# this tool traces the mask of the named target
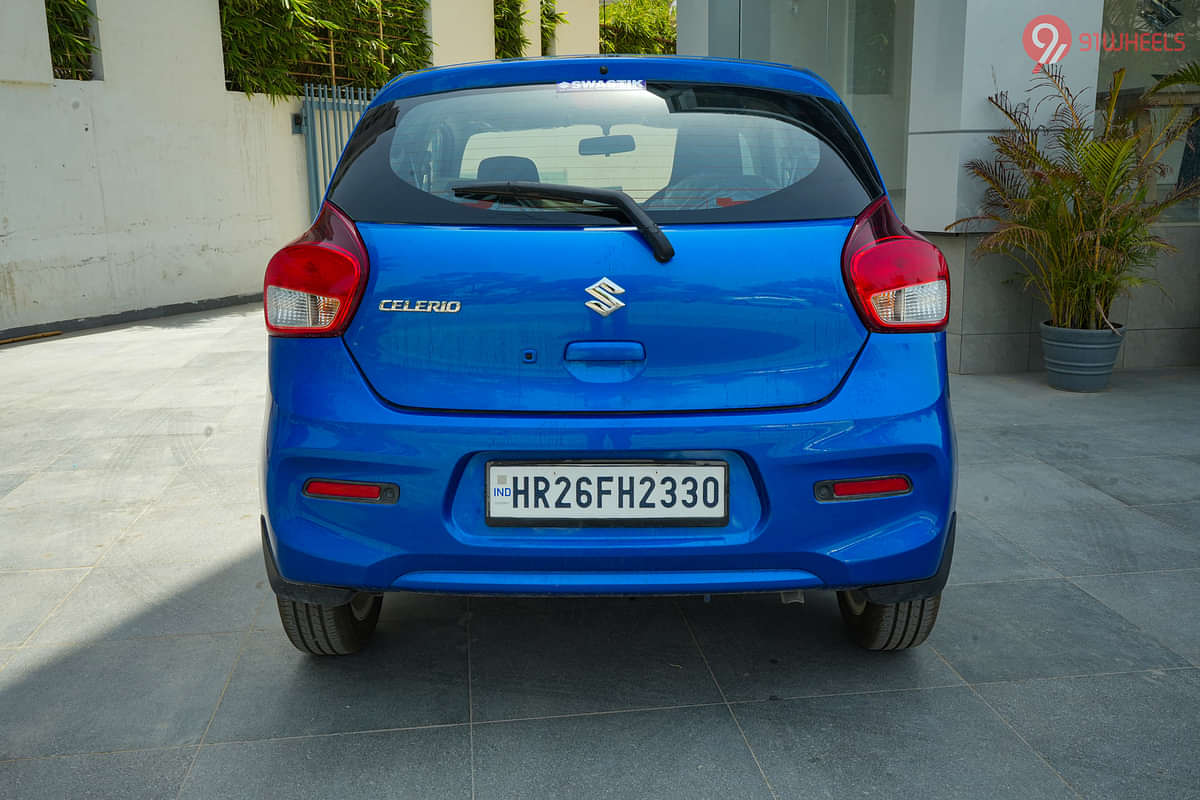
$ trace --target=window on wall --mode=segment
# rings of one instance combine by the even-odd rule
[[[852,39],[850,53],[851,65],[851,92],[856,95],[889,95],[892,91],[895,74],[896,16],[896,5],[895,1],[883,2],[871,2],[861,0],[854,4],[851,28]]]
[[[870,147],[896,207],[903,216],[914,0],[742,0],[738,47],[739,57],[787,63],[813,70],[831,83],[851,110]]]
[[[94,35],[95,15],[87,0],[46,0],[45,4],[52,66],[55,78],[70,80],[91,80],[99,77],[95,68],[95,60],[98,50]]]
[[[1104,0],[1103,47],[1100,53],[1098,84],[1098,101],[1103,102],[1107,95],[1106,89],[1115,70],[1124,68],[1126,73],[1119,101],[1131,102],[1152,86],[1163,76],[1196,59],[1200,50],[1200,0]],[[1168,151],[1165,160],[1168,172],[1159,179],[1159,190],[1163,191],[1200,178],[1200,125],[1196,125]],[[1200,112],[1200,85],[1177,87],[1166,90],[1153,101],[1149,114],[1156,125],[1165,125],[1181,103],[1185,112]],[[1200,201],[1191,201],[1172,208],[1163,218],[1169,221],[1200,221]],[[1152,34],[1151,49],[1143,49],[1133,41],[1141,33]]]

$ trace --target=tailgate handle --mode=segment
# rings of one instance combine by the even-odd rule
[[[642,343],[634,341],[576,341],[568,344],[565,351],[564,360],[569,361],[587,361],[591,362],[604,361],[618,362],[619,361],[645,361],[645,349]]]

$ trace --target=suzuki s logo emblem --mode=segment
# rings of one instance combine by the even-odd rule
[[[614,295],[623,294],[626,290],[605,276],[585,289],[595,299],[585,302],[586,307],[605,317],[626,305]]]

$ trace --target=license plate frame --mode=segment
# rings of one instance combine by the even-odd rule
[[[491,460],[484,463],[484,498],[485,524],[490,527],[579,528],[722,527],[729,525],[730,512],[729,462],[717,459],[519,459],[515,460]],[[662,516],[589,516],[585,517],[541,516],[495,516],[492,512],[493,469],[506,467],[533,468],[548,468],[563,467],[578,468],[635,467],[652,469],[690,467],[718,468],[721,474],[718,492],[723,513],[719,516],[681,516],[677,514]]]

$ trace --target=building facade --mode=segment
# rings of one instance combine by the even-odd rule
[[[0,339],[46,330],[62,330],[250,299],[260,293],[264,267],[272,252],[301,233],[310,222],[304,139],[294,128],[300,101],[247,94],[226,89],[218,0],[90,0],[96,16],[94,38],[99,48],[89,81],[56,78],[51,66],[45,0],[0,0],[0,269]],[[493,0],[432,0],[426,17],[434,65],[494,58]],[[556,0],[569,22],[556,28],[555,51],[562,54],[595,53],[598,47],[598,0]],[[526,19],[539,20],[539,0],[526,0]],[[530,45],[540,51],[540,36],[529,30]]]
[[[270,253],[305,227],[309,218],[303,137],[292,129],[299,103],[227,91],[224,81],[218,0],[93,0],[99,49],[94,80],[58,80],[51,71],[44,0],[0,1],[0,217],[0,337],[253,296]],[[1200,0],[677,0],[679,53],[778,61],[812,69],[829,81],[849,105],[868,140],[895,204],[908,223],[937,242],[951,265],[953,284],[948,344],[951,369],[962,372],[1006,372],[1041,368],[1039,326],[1045,312],[1022,287],[1008,258],[973,256],[977,234],[946,231],[948,224],[977,210],[982,188],[963,170],[964,161],[990,152],[986,137],[1004,123],[986,97],[1000,90],[1019,97],[1031,87],[1031,61],[1022,40],[1033,18],[1052,13],[1071,28],[1060,63],[1072,87],[1104,87],[1116,67],[1127,69],[1126,90],[1145,88],[1165,72],[1200,55]],[[1118,301],[1113,316],[1128,327],[1119,367],[1200,364],[1200,208],[1181,207],[1161,228],[1179,252],[1162,257],[1152,275],[1159,283]],[[493,58],[493,0],[432,0],[426,19],[436,65]],[[553,53],[596,53],[600,0],[556,0],[570,22],[558,28]],[[1199,136],[1172,149],[1164,184],[1200,174]],[[537,18],[539,0],[524,0],[530,22]],[[540,54],[540,39],[530,27],[531,55]]]
[[[1151,87],[1159,76],[1200,57],[1200,0],[787,0],[678,0],[679,53],[777,61],[812,69],[831,83],[851,109],[876,158],[892,200],[908,224],[933,239],[944,250],[952,270],[952,313],[948,341],[951,368],[961,372],[1007,372],[1041,368],[1039,326],[1045,312],[1022,288],[1011,260],[999,257],[976,258],[972,252],[978,236],[945,230],[953,221],[977,212],[983,188],[962,167],[968,159],[990,155],[987,135],[1002,128],[1004,120],[986,99],[1000,90],[1020,99],[1031,87],[1033,61],[1022,44],[1027,26],[1040,15],[1053,14],[1068,26],[1054,50],[1067,43],[1059,64],[1072,88],[1104,91],[1115,68],[1127,69],[1124,90],[1136,92]],[[1179,250],[1162,258],[1151,276],[1159,281],[1116,303],[1113,316],[1129,330],[1118,367],[1146,367],[1200,363],[1200,209],[1194,204],[1176,209],[1161,231]],[[1182,142],[1171,149],[1163,185],[1194,178],[1200,170],[1200,149]]]

